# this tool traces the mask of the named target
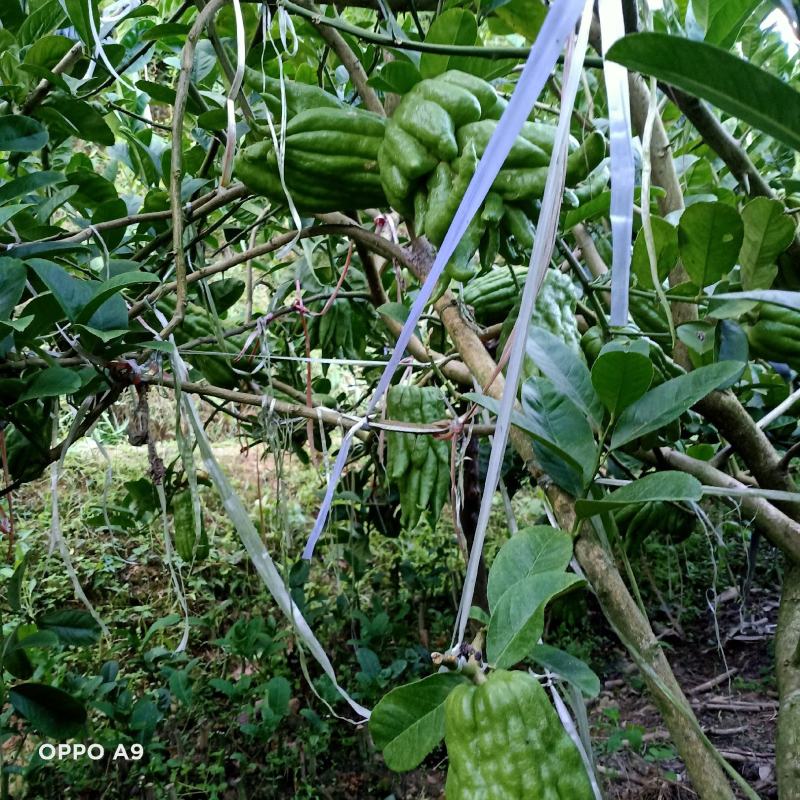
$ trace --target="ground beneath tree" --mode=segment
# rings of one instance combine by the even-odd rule
[[[745,611],[736,589],[721,593],[715,620],[720,640],[715,639],[713,620],[700,620],[694,628],[678,631],[672,628],[661,632],[661,638],[679,683],[683,686],[707,736],[729,763],[743,775],[763,800],[777,799],[774,744],[778,703],[774,683],[773,637],[778,606],[777,592],[753,588]],[[607,800],[680,800],[697,797],[637,670],[620,649],[616,668],[607,674],[601,695],[589,703],[590,724]],[[393,778],[384,795],[380,790],[371,795],[382,800],[393,793],[397,800],[441,800],[446,772],[445,754],[443,750],[427,761],[428,769]],[[366,797],[362,775],[341,776],[350,782],[350,793],[330,788],[324,795],[329,798]]]

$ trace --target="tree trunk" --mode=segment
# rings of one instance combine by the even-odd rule
[[[463,471],[463,494],[460,519],[463,534],[468,546],[468,552],[471,552],[475,536],[480,508],[482,489],[480,479],[478,437],[472,437],[467,447]],[[487,572],[483,555],[481,555],[474,591],[473,604],[488,612],[487,585]]]
[[[787,564],[784,577],[781,602],[776,633],[776,643],[775,647],[777,679],[780,701],[776,747],[776,759],[779,796],[782,800],[800,800],[800,712],[800,563]]]
[[[579,562],[600,601],[604,614],[616,629],[638,664],[643,661],[648,669],[643,676],[662,714],[673,741],[686,766],[693,787],[704,800],[734,800],[734,793],[721,767],[690,722],[694,715],[647,620],[634,601],[609,553],[603,548],[590,528],[586,524],[576,543],[575,552]],[[494,373],[496,365],[477,335],[462,318],[452,293],[447,290],[435,307],[458,351],[478,382],[485,386]],[[574,499],[551,483],[547,491],[560,525],[564,530],[571,530],[574,522]],[[530,438],[521,430],[512,427],[509,440],[535,477],[539,480],[543,477],[534,460]],[[498,398],[502,395],[504,379],[501,373],[494,380],[486,393]],[[673,699],[684,706],[686,714],[675,708],[670,699],[665,696],[660,686],[666,687]]]

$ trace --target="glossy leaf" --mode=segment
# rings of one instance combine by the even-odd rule
[[[488,577],[487,595],[490,609],[494,608],[501,597],[509,587],[527,576],[543,572],[565,570],[571,560],[573,547],[572,538],[568,533],[550,526],[538,525],[517,531],[500,549],[492,562]]]
[[[71,394],[77,391],[81,385],[81,380],[78,373],[65,367],[52,366],[35,373],[29,381],[26,389],[19,398],[19,403],[35,399]]]
[[[555,385],[547,378],[536,378],[524,382],[522,389],[522,404],[525,415],[537,437],[534,441],[534,451],[539,463],[558,485],[573,495],[580,495],[593,476],[592,472],[597,456],[597,444],[586,417],[569,397],[559,392]]]
[[[14,686],[9,693],[9,700],[16,713],[25,718],[38,733],[59,740],[65,740],[73,737],[80,732],[86,721],[86,711],[82,703],[62,690],[46,684],[36,683],[27,683]]]
[[[35,172],[21,176],[5,183],[0,188],[0,205],[9,201],[26,195],[39,189],[62,181],[65,179],[62,173],[54,171],[43,171],[41,172]]]
[[[380,91],[404,94],[423,78],[415,65],[407,61],[395,60],[384,64],[369,80],[369,84]]]
[[[647,32],[628,35],[617,41],[609,50],[606,57],[632,70],[650,75],[711,103],[727,113],[746,122],[796,150],[800,150],[800,94],[778,77],[716,46],[662,33]]]
[[[450,8],[435,18],[429,29],[425,39],[426,43],[453,45],[472,46],[476,44],[478,30],[475,16],[467,10],[462,8]],[[423,53],[420,59],[419,70],[423,78],[431,78],[454,67],[453,61],[458,57],[428,53]]]
[[[158,277],[150,273],[138,272],[124,272],[96,286],[90,298],[77,315],[75,319],[77,323],[87,323],[103,304],[116,295],[123,289],[132,286],[138,286],[147,285],[158,282]]]
[[[616,448],[667,425],[712,391],[723,385],[738,372],[741,366],[730,361],[701,367],[689,373],[670,380],[652,389],[622,413],[612,434],[611,447]]]
[[[717,282],[735,266],[743,240],[744,230],[742,219],[737,210],[733,207],[721,202],[703,202],[693,204],[683,212],[678,227],[678,238],[681,260],[693,283],[699,287],[704,287]]]
[[[651,502],[699,501],[702,496],[702,485],[694,476],[675,471],[664,471],[651,474],[630,483],[606,495],[601,499],[581,499],[576,502],[576,511],[580,517],[589,517],[610,510],[630,505],[640,505]]]
[[[532,3],[527,0],[510,0],[497,6],[495,12],[499,18],[513,32],[523,36],[532,43],[536,38],[546,15],[547,9],[542,3]]]
[[[384,696],[373,710],[369,722],[369,730],[376,747],[382,751],[387,766],[396,771],[406,771],[416,768],[444,737],[444,703],[451,690],[469,679],[458,673],[447,672],[431,675],[416,682],[397,687]]]
[[[507,589],[498,602],[492,614],[487,634],[487,660],[497,668],[509,668],[528,655],[541,636],[544,628],[544,614],[547,603],[584,583],[579,576],[559,570],[534,574],[522,579]]]
[[[99,4],[98,0],[63,0],[64,6],[71,22],[78,33],[82,41],[90,47],[93,52],[95,48],[95,41],[92,30],[92,20],[94,24],[94,30],[99,32],[101,25],[100,16],[98,8]]]
[[[21,298],[25,287],[27,273],[23,262],[15,258],[0,257],[0,319],[7,319]]]
[[[676,265],[679,253],[677,229],[666,220],[652,215],[651,219],[656,255],[657,272],[660,280],[664,280]],[[634,244],[631,267],[640,287],[650,289],[654,288],[651,273],[650,261],[645,240],[644,229],[640,228]]]
[[[550,331],[532,325],[528,330],[526,341],[526,353],[545,377],[549,379],[559,391],[568,396],[585,415],[594,429],[599,429],[603,416],[603,407],[593,388],[589,370],[583,358]]]
[[[596,393],[612,416],[617,417],[622,410],[640,398],[648,389],[652,381],[654,372],[649,353],[649,348],[645,342],[628,341],[623,343],[613,342],[604,347],[592,367],[591,380]],[[644,351],[636,345],[644,345]]]
[[[709,0],[708,17],[706,25],[705,41],[729,49],[734,43],[742,27],[761,3],[761,0]]]
[[[0,152],[32,152],[40,149],[46,145],[49,139],[47,130],[39,121],[23,115],[2,115],[0,119]]]
[[[742,217],[744,224],[744,237],[739,258],[741,267],[742,287],[747,290],[769,289],[777,274],[776,258],[791,244],[795,234],[795,225],[791,217],[786,214],[783,205],[779,201],[761,197],[757,197],[749,202],[742,211]]]
[[[92,303],[96,292],[101,291],[103,286],[100,282],[81,280],[71,275],[57,264],[40,259],[30,259],[29,263],[39,277],[49,289],[71,321],[76,322],[83,317],[81,313],[87,305]],[[127,311],[123,298],[115,293],[117,289],[95,310],[88,322],[90,326],[102,331],[125,330],[128,322]]]
[[[551,672],[575,686],[588,698],[598,697],[601,687],[599,678],[590,667],[581,660],[562,650],[545,644],[536,644],[530,654],[531,658]]]

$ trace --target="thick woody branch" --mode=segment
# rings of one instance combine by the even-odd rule
[[[774,193],[748,157],[747,153],[714,115],[708,106],[699,99],[672,87],[664,86],[663,90],[673,101],[696,129],[706,143],[725,163],[748,195],[755,196],[773,197]]]
[[[713,393],[702,400],[694,408],[714,424],[742,458],[755,479],[762,488],[776,489],[786,491],[794,491],[795,487],[781,458],[764,432],[755,422],[731,391]]]
[[[733,800],[733,794],[725,776],[695,729],[688,721],[692,713],[648,620],[641,612],[626,586],[613,559],[600,542],[591,525],[584,523],[575,544],[575,554],[585,574],[596,593],[605,615],[621,635],[637,661],[644,668],[644,677],[669,729],[678,750],[685,762],[694,787],[701,797],[717,800]],[[462,357],[479,382],[484,384],[496,373],[496,365],[478,336],[461,316],[454,298],[448,290],[437,303],[435,307]],[[519,429],[511,428],[510,443],[524,461],[531,475],[542,484],[562,528],[571,531],[575,522],[574,499],[547,479],[536,463],[529,437]],[[499,373],[486,393],[496,398],[502,396],[505,378]]]
[[[757,527],[770,542],[795,561],[800,561],[800,524],[785,514],[765,499],[757,496],[746,494],[736,498],[744,513],[752,517]],[[692,475],[707,485],[736,490],[746,488],[744,484],[706,462],[695,459],[683,453],[665,448],[660,448],[657,453],[659,459],[670,466]]]

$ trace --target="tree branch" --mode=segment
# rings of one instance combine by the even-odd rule
[[[299,13],[306,11],[304,15],[314,26],[331,49],[335,52],[347,71],[357,92],[367,109],[384,117],[385,111],[375,91],[368,83],[368,77],[363,66],[353,51],[335,27],[328,24],[329,18],[325,17],[320,9],[310,0],[298,0],[299,5],[292,9]]]
[[[300,417],[312,420],[320,420],[328,426],[349,429],[361,421],[357,415],[347,415],[324,406],[309,406],[303,403],[294,403],[265,394],[248,393],[215,386],[190,382],[179,382],[180,391],[258,408],[270,407],[279,414],[291,417]],[[443,420],[437,423],[412,423],[404,421],[387,419],[373,419],[357,434],[359,439],[368,440],[370,429],[400,432],[419,435],[439,435],[448,433],[450,429],[450,420]],[[150,384],[161,385],[172,389],[176,389],[176,381],[172,375],[162,375],[145,381]],[[491,435],[494,431],[494,425],[475,425],[472,429],[476,436]],[[276,382],[276,388],[287,395],[294,389]]]
[[[176,305],[173,315],[161,334],[164,339],[183,321],[186,303],[187,283],[187,267],[183,247],[183,210],[181,204],[182,174],[182,144],[184,115],[191,82],[191,72],[193,67],[195,47],[205,27],[217,11],[225,5],[228,0],[211,0],[198,14],[188,34],[181,54],[181,66],[176,88],[176,95],[173,114],[170,180],[170,204],[173,233],[172,237],[175,262],[175,283]]]
[[[752,495],[746,494],[736,498],[744,511],[753,517],[755,524],[768,540],[792,559],[800,562],[800,524],[785,514],[765,499]],[[709,464],[674,450],[659,447],[657,455],[663,462],[677,469],[692,475],[705,484],[728,489],[741,489],[746,488],[744,484]]]
[[[613,559],[600,542],[590,524],[584,522],[575,543],[575,554],[600,603],[605,615],[619,633],[625,645],[643,670],[644,679],[668,727],[678,750],[686,765],[694,787],[701,797],[717,800],[734,800],[726,776],[708,750],[696,727],[686,720],[694,720],[693,713],[675,677],[646,616],[642,613],[625,585]],[[496,372],[496,364],[477,335],[462,317],[452,292],[448,292],[434,305],[457,349],[477,380],[485,385]],[[524,461],[529,472],[540,483],[552,505],[559,524],[565,530],[573,530],[575,526],[574,499],[550,481],[535,461],[530,438],[520,429],[512,427],[509,437],[511,444]],[[497,374],[486,392],[499,400],[504,388],[503,374]],[[405,264],[420,277],[426,273],[424,254],[416,254],[416,258]]]
[[[307,19],[322,32],[323,27],[331,27],[363,40],[388,48],[443,55],[458,56],[495,60],[500,59],[514,59],[525,60],[529,55],[530,47],[495,47],[448,45],[397,39],[349,24],[339,17],[328,17],[289,0],[282,0],[281,5],[290,11]],[[602,58],[586,57],[584,61],[585,67],[602,68]],[[359,5],[358,1],[354,3],[347,2],[343,5]],[[423,10],[422,5],[418,3],[417,10]],[[558,60],[563,63],[563,55]]]
[[[48,79],[42,79],[24,101],[19,112],[23,115],[28,115],[43,101],[53,88],[53,84]],[[52,69],[51,72],[55,75],[61,75],[72,67],[80,58],[83,52],[83,42],[79,41],[74,44]]]

